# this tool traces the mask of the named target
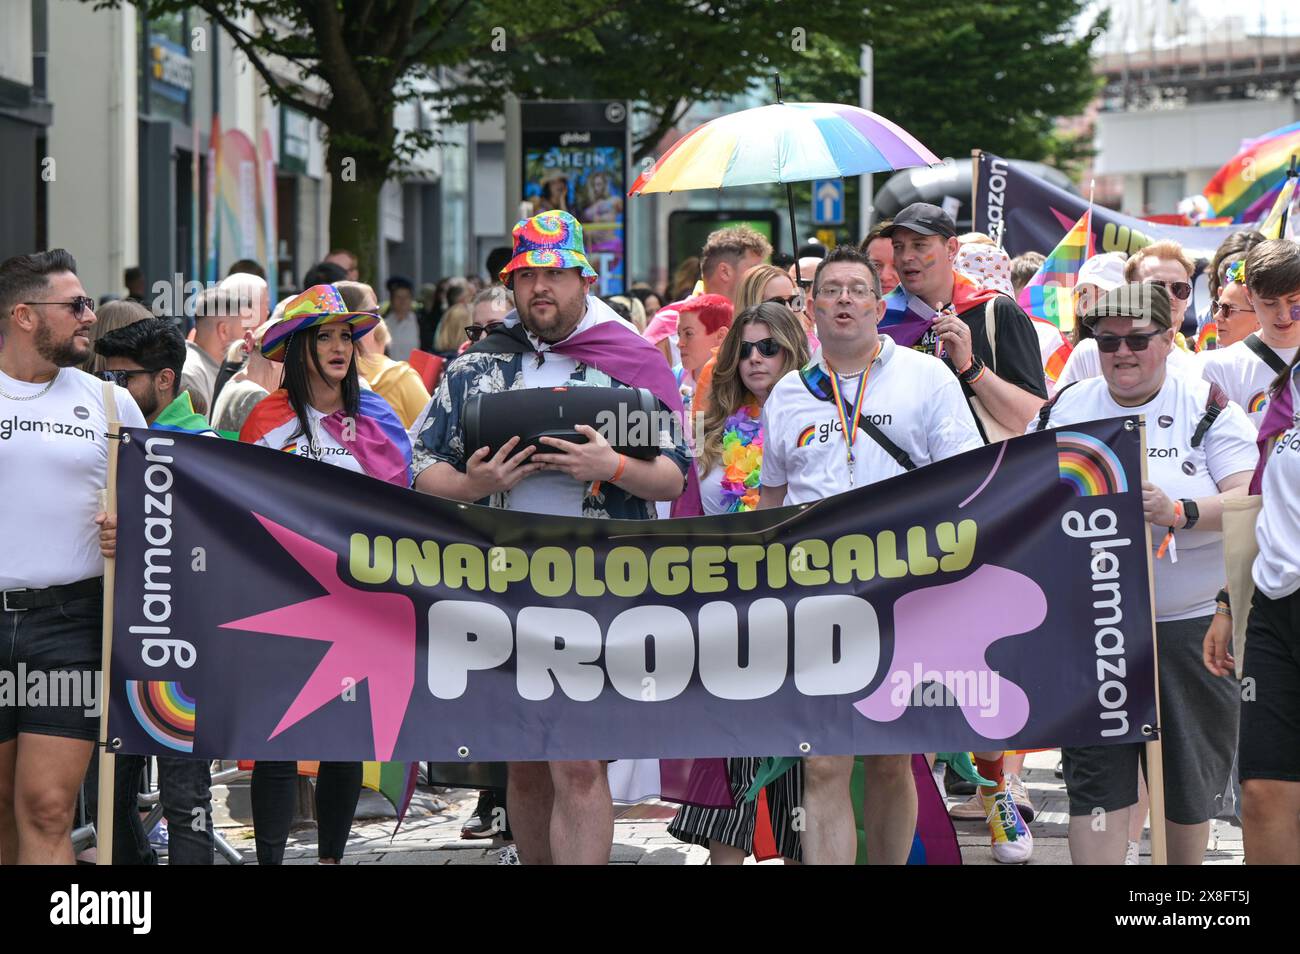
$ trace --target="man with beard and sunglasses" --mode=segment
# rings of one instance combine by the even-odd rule
[[[647,461],[616,453],[601,432],[580,423],[575,429],[588,439],[584,444],[542,436],[543,451],[534,454],[533,445],[511,454],[527,435],[515,435],[489,456],[491,448],[467,446],[463,415],[471,396],[512,390],[588,386],[648,388],[658,399],[660,421],[681,420],[682,407],[673,376],[652,345],[589,291],[597,276],[585,255],[581,225],[567,212],[552,210],[519,222],[513,231],[515,253],[499,276],[514,293],[516,308],[502,324],[449,364],[435,392],[427,421],[414,447],[415,489],[452,500],[483,503],[505,510],[587,518],[654,519],[656,501],[684,498],[699,508],[698,485],[680,429],[660,425],[657,442],[663,453]],[[510,762],[508,776],[509,825],[516,837],[520,860],[526,864],[609,862],[614,816],[605,764],[596,760]]]
[[[0,863],[74,863],[70,837],[76,798],[98,731],[97,673],[100,668],[104,557],[114,555],[116,522],[101,510],[100,496],[107,483],[109,418],[117,418],[126,426],[145,427],[145,419],[127,390],[97,380],[74,367],[91,356],[88,331],[97,318],[68,251],[60,249],[7,259],[0,268],[0,499],[6,501],[0,515],[0,638],[0,677],[14,686],[20,674],[47,673],[50,685],[91,687],[68,698],[30,699],[0,706]]]

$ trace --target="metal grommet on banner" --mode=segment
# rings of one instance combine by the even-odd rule
[[[116,434],[109,433],[105,435],[107,439],[117,440],[124,444],[130,443],[130,434],[123,432]]]
[[[1136,429],[1138,425],[1137,422],[1132,419],[1127,419],[1124,423],[1124,429],[1128,431],[1132,431]]]
[[[463,745],[457,748],[457,753],[460,758],[466,758],[470,755],[470,751],[468,747]]]
[[[1142,734],[1146,736],[1156,736],[1158,733],[1158,728],[1149,724],[1144,724],[1141,728]]]
[[[810,752],[812,747],[810,743],[806,742],[801,742],[799,745],[800,752],[806,754]]]
[[[109,743],[110,747],[115,750],[120,749],[123,741],[119,738],[114,738]]]

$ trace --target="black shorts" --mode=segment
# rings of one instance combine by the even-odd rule
[[[1248,621],[1243,664],[1243,691],[1239,743],[1240,780],[1257,779],[1300,782],[1300,590],[1278,601],[1256,590]]]
[[[1202,663],[1202,642],[1212,617],[1157,622],[1159,649],[1161,744],[1163,756],[1166,820],[1187,826],[1204,823],[1219,813],[1221,796],[1229,782],[1237,735],[1240,689],[1235,679],[1211,675]],[[1087,816],[1099,810],[1112,812],[1137,803],[1139,755],[1145,752],[1143,744],[1125,744],[1062,749],[1062,760],[1071,816]]]
[[[57,606],[21,611],[0,611],[0,743],[11,741],[21,733],[55,736],[93,741],[98,738],[98,699],[101,662],[103,595],[70,600]]]

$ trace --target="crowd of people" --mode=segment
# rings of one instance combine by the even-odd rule
[[[103,503],[111,421],[255,444],[440,497],[507,510],[596,519],[653,519],[784,507],[851,491],[1006,438],[1095,419],[1145,414],[1152,459],[1142,503],[1152,531],[1169,861],[1200,864],[1213,817],[1239,803],[1248,863],[1300,863],[1300,560],[1300,438],[1295,418],[1300,337],[1300,245],[1234,232],[1210,263],[1195,263],[1172,241],[1088,259],[1073,290],[1075,325],[1063,330],[1026,312],[1016,301],[1043,256],[1011,257],[986,235],[962,233],[944,209],[918,202],[875,226],[859,245],[807,246],[783,260],[760,233],[741,225],[716,231],[668,291],[637,283],[625,295],[597,298],[580,224],[564,210],[545,211],[515,226],[513,247],[492,253],[488,281],[456,278],[423,288],[391,275],[384,304],[358,273],[356,255],[338,250],[308,271],[300,291],[275,304],[257,263],[243,262],[197,298],[184,321],[153,314],[134,274],[129,296],[94,307],[68,251],[35,252],[0,263],[0,480],[5,546],[0,555],[0,670],[99,672],[104,560],[115,555],[116,524]],[[871,863],[906,863],[917,821],[917,781],[908,755],[864,755],[865,800],[850,798],[854,756],[807,756],[747,801],[765,752],[727,759],[734,808],[683,806],[669,830],[681,840],[707,846],[713,863],[738,863],[754,851],[758,807],[765,804],[779,853],[790,862],[853,863],[857,809]],[[0,704],[0,863],[71,862],[73,817],[99,722],[74,706]],[[504,791],[485,793],[466,836],[501,834],[488,812],[501,805],[523,864],[608,862],[615,818],[605,762],[512,762]],[[515,453],[518,436],[493,452],[466,444],[461,415],[475,395],[582,384],[649,389],[665,421],[653,459],[623,455],[595,428],[579,426],[584,443],[548,437]],[[1063,749],[1074,863],[1133,863],[1147,812],[1140,745]],[[986,821],[993,859],[1008,864],[1031,860],[1034,807],[1021,778],[1024,752],[973,752],[978,783],[951,815]],[[160,757],[157,774],[173,864],[213,862],[209,764]],[[250,783],[258,862],[281,862],[294,812],[296,764],[259,760]],[[341,860],[363,782],[359,762],[320,764],[316,788],[320,862]],[[1227,591],[1224,567],[1224,500],[1262,494],[1253,595]],[[122,863],[154,860],[134,804],[145,760],[118,758],[114,855]],[[1216,340],[1189,311],[1194,276],[1208,266]],[[1233,658],[1232,615],[1249,614],[1245,659]],[[811,422],[827,440],[801,441]]]

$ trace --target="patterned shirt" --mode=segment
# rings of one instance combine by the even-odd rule
[[[412,472],[417,476],[435,463],[444,462],[465,473],[467,457],[461,416],[467,400],[474,394],[491,394],[524,388],[523,361],[534,359],[530,355],[477,352],[469,352],[457,357],[445,370],[432,401],[427,421],[414,447]],[[628,519],[654,519],[656,515],[654,503],[631,495],[611,482],[604,480],[594,494],[592,484],[586,485],[582,503],[582,517]],[[678,466],[684,477],[691,463],[683,434],[660,428],[659,448]],[[566,386],[628,387],[595,368],[580,363]],[[479,502],[495,508],[507,508],[510,491],[504,491]],[[660,401],[661,420],[669,420],[669,409]]]

